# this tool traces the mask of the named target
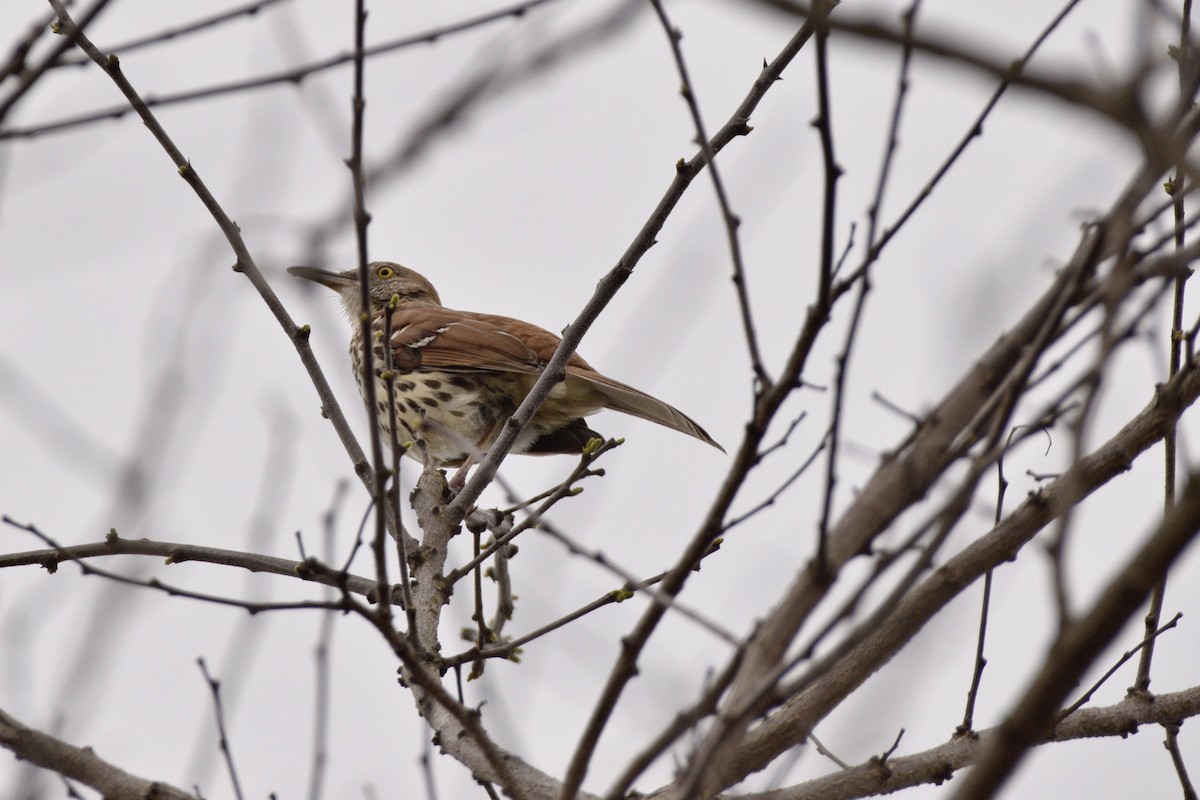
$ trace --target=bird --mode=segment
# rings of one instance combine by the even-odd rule
[[[433,467],[459,467],[450,484],[461,488],[468,468],[480,459],[499,434],[504,424],[529,392],[560,343],[560,337],[533,324],[508,317],[446,308],[433,284],[420,273],[394,262],[377,260],[368,265],[368,284],[378,425],[384,441],[404,447],[406,454]],[[603,409],[613,409],[684,433],[725,452],[697,422],[676,408],[652,396],[602,374],[575,352],[567,362],[564,379],[556,385],[510,451],[530,455],[581,454],[592,440],[604,440],[583,419]],[[293,276],[315,282],[336,292],[354,327],[350,348],[353,371],[365,403],[367,399],[362,367],[361,285],[358,269],[337,272],[308,266],[294,266],[286,270]],[[394,437],[387,405],[387,377],[392,381],[397,432]]]

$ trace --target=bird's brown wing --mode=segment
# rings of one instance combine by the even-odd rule
[[[391,339],[395,363],[406,368],[420,367],[453,371],[481,371],[538,374],[560,344],[560,337],[535,325],[506,317],[458,311],[434,306],[410,306],[393,311]],[[585,381],[605,397],[606,407],[656,423],[692,436],[724,451],[700,425],[678,409],[641,391],[599,373],[577,354],[572,354],[566,368],[568,376]]]
[[[434,306],[409,306],[393,311],[391,341],[396,364],[411,368],[419,366],[426,368],[467,371],[514,372],[536,375],[552,356],[560,341],[559,337],[532,324],[500,316],[470,313]],[[590,368],[582,358],[574,353],[568,363],[569,367]]]

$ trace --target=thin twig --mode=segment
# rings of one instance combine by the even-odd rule
[[[1181,368],[1183,336],[1182,330],[1187,274],[1181,274],[1174,281],[1172,318],[1169,334],[1169,362],[1168,379],[1174,376]],[[1175,503],[1178,455],[1177,428],[1173,424],[1164,439],[1164,513],[1170,513]],[[1179,189],[1186,170],[1186,154],[1181,154],[1174,178],[1168,186],[1173,200],[1175,246],[1177,251],[1185,247],[1186,211],[1183,194]],[[1189,61],[1193,58],[1190,46],[1190,21],[1192,0],[1184,0],[1178,49],[1175,55],[1178,62],[1180,93],[1188,92]],[[1155,632],[1161,617],[1166,588],[1167,576],[1165,572],[1152,591],[1144,625],[1146,632]],[[1150,637],[1142,651],[1134,686],[1139,692],[1149,692],[1154,651],[1154,637]],[[1182,777],[1186,783],[1186,773],[1181,773]]]
[[[831,310],[837,207],[837,185],[843,171],[835,156],[829,81],[828,36],[828,18],[834,6],[833,0],[818,0],[811,18],[815,23],[815,54],[818,106],[817,117],[813,124],[818,132],[821,146],[823,169],[823,194],[819,275],[815,306],[826,314]],[[816,567],[820,576],[828,571],[828,537],[834,497],[838,480],[837,469],[846,372],[850,352],[870,284],[865,271],[842,353],[838,354],[831,423],[829,427],[825,457],[826,466],[821,515],[818,524]]]
[[[25,72],[27,68],[26,60],[30,52],[38,40],[50,31],[50,26],[55,18],[52,11],[50,15],[36,20],[29,26],[25,35],[14,42],[8,59],[0,64],[0,85],[10,76],[19,75]],[[52,68],[55,62],[47,62],[47,68]]]
[[[993,579],[993,570],[989,570],[985,573],[973,674],[962,721],[956,730],[959,735],[966,735],[973,731],[975,706],[984,670],[986,666],[985,647]],[[1004,474],[1004,455],[1011,446],[1013,437],[1018,432],[1015,426],[1010,432],[1004,449],[997,458],[997,494],[992,526],[998,525],[1003,518],[1004,499],[1009,483]]]
[[[20,70],[16,87],[0,103],[0,124],[35,83],[58,61],[60,57],[84,39],[83,32],[96,17],[108,4],[110,0],[96,0],[91,6],[83,10],[77,21],[73,20],[65,32],[66,36],[52,47],[50,52],[34,67]],[[55,11],[61,20],[65,13],[56,7]],[[4,132],[0,132],[0,138],[4,138]]]
[[[474,609],[472,618],[476,623],[476,649],[481,653],[486,645],[493,641],[487,629],[483,605],[482,568],[481,564],[477,564],[473,571],[473,587]],[[467,525],[472,534],[473,548],[476,562],[480,552],[480,540],[482,529],[474,525]],[[474,661],[469,675],[470,679],[481,677],[483,673],[484,660],[480,658]]]
[[[818,444],[806,458],[794,469],[792,473],[771,492],[767,497],[738,516],[732,517],[723,523],[721,531],[725,533],[773,505],[807,470],[816,460],[825,448],[829,439],[828,431]]]
[[[144,99],[146,107],[153,108],[212,98],[280,85],[295,86],[311,75],[331,69],[353,63],[356,55],[352,52],[344,52],[293,68],[254,77]],[[378,44],[365,49],[364,56],[370,58],[402,49],[437,41],[446,36],[476,28],[508,17],[521,18],[528,10],[554,0],[529,0],[477,16]],[[0,131],[0,140],[31,137],[60,131],[105,120],[120,118],[129,112],[130,107],[126,105],[110,107],[25,128],[7,128]],[[4,117],[12,101],[5,101],[0,107],[0,121]],[[86,27],[86,21],[81,14],[82,27]],[[109,0],[100,0],[98,5],[103,6]]]
[[[867,252],[856,271],[842,280],[847,281],[855,279],[858,273],[867,269],[872,262],[878,259],[882,251],[916,213],[954,166],[973,141],[982,135],[984,124],[1012,84],[1019,80],[1027,64],[1050,35],[1077,6],[1081,0],[1069,0],[1038,35],[1019,59],[1015,60],[1005,72],[993,93],[960,140],[930,178],[893,222],[881,231],[877,239],[869,243]],[[897,35],[897,40],[906,48],[918,47],[918,42],[911,29]],[[839,24],[839,29],[846,29]]]
[[[1197,800],[1198,796],[1189,776],[1178,742],[1179,723],[1173,722],[1163,725],[1165,732],[1164,747],[1168,750],[1181,785],[1184,800]]]
[[[163,29],[150,34],[118,43],[107,48],[113,52],[127,53],[135,50],[168,42],[212,28],[243,16],[254,17],[262,10],[283,0],[254,0],[244,4],[176,26]],[[90,62],[86,56],[65,56],[50,66],[57,68],[83,66]]]
[[[364,61],[366,13],[364,0],[356,0],[354,8],[354,31],[351,154],[345,163],[351,172],[353,203],[353,213],[361,309],[359,321],[362,355],[361,371],[358,378],[369,417],[370,448],[374,479],[371,494],[376,513],[372,548],[379,597],[385,595],[389,587],[386,542],[386,518],[391,507],[386,497],[386,474],[377,403],[377,382],[375,377],[372,296],[370,284],[367,230],[370,218],[365,206],[365,183],[363,177],[362,162],[366,99],[364,91],[365,75]],[[387,604],[379,604],[377,610],[384,624],[391,626],[391,607]],[[390,313],[384,308],[383,317]]]
[[[1177,613],[1171,620],[1155,630],[1150,632],[1139,644],[1130,650],[1124,652],[1120,658],[1077,700],[1059,714],[1059,720],[1064,719],[1074,713],[1088,703],[1103,684],[1134,656],[1155,642],[1157,638],[1168,630],[1174,628],[1182,617],[1182,613]],[[1136,689],[1129,693],[1140,694]]]
[[[497,537],[466,563],[450,571],[445,577],[446,584],[452,585],[467,575],[485,560],[510,543],[519,535],[525,531],[536,527],[548,511],[563,498],[573,496],[582,490],[573,485],[580,479],[593,473],[590,467],[600,456],[623,443],[623,440],[607,439],[598,447],[583,453],[579,461],[568,476],[556,487],[548,493],[543,493],[545,498],[539,507],[524,517],[520,523],[514,526],[501,536]]]
[[[407,448],[399,440],[400,421],[397,411],[397,401],[395,381],[396,375],[393,349],[389,346],[384,346],[384,369],[388,422],[388,429],[391,458],[391,472],[393,491],[384,501],[392,503],[396,518],[401,519],[400,497],[402,457]],[[415,610],[413,606],[407,540],[402,537],[396,540],[397,557],[399,565],[400,589],[406,614],[407,630],[412,637],[416,647],[421,647],[417,628]],[[399,297],[393,295],[383,316],[383,342],[392,342],[392,309],[397,305]]]
[[[874,194],[867,211],[868,226],[867,239],[867,248],[873,248],[876,243],[879,218],[890,173],[898,148],[900,123],[908,94],[913,49],[912,45],[913,31],[921,0],[914,0],[901,16],[904,39],[895,95],[887,135],[884,153],[881,161]]]
[[[586,605],[524,635],[507,641],[502,644],[490,645],[482,652],[475,648],[445,659],[441,663],[448,668],[457,666],[480,657],[489,658],[512,658],[527,644],[603,607],[630,599],[639,591],[661,582],[665,576],[665,572],[640,581],[635,585],[607,592]]]
[[[329,655],[332,648],[336,617],[334,613],[330,612],[322,616],[317,642],[314,652],[313,744],[310,771],[308,800],[320,800],[323,794],[329,755],[329,725],[331,702],[331,668]],[[336,554],[336,519],[345,497],[348,484],[341,480],[336,487],[334,496],[323,518],[322,556],[327,563],[331,563]],[[335,589],[329,586],[324,592],[324,598],[327,602],[333,599]]]
[[[1064,105],[1085,109],[1131,133],[1144,146],[1152,146],[1156,126],[1137,99],[1141,83],[1153,73],[1152,66],[1144,63],[1135,66],[1132,81],[1116,86],[1094,86],[1083,77],[1057,70],[1032,70],[1028,68],[1029,51],[1015,60],[989,50],[979,42],[965,41],[959,36],[927,37],[909,36],[891,24],[875,18],[841,15],[831,22],[830,27],[844,38],[858,38],[868,42],[910,46],[920,53],[950,63],[963,72],[973,70],[985,76],[1041,94]],[[806,4],[790,0],[762,0],[806,20],[815,15],[815,11]],[[1071,0],[1069,6],[1049,24],[1049,29],[1056,28],[1081,0]],[[1040,47],[1041,39],[1033,47]]]
[[[827,748],[823,744],[813,733],[809,733],[808,738],[814,745],[818,753],[829,759],[842,769],[849,769],[850,765],[838,757]]]
[[[639,583],[633,573],[610,560],[602,551],[597,549],[589,550],[577,543],[546,520],[542,520],[537,527],[566,547],[571,554],[584,557],[624,580],[627,586],[638,586],[640,592],[645,593],[654,605],[673,611],[694,622],[720,639],[734,646],[740,644],[737,636],[702,613],[679,601],[677,597],[654,589],[649,585]]]
[[[741,220],[733,211],[712,151],[709,145],[709,138],[703,122],[694,86],[690,78],[681,47],[682,31],[672,25],[660,0],[650,0],[669,42],[681,83],[681,93],[687,104],[702,152],[707,161],[714,190],[722,215],[732,263],[734,285],[751,367],[757,382],[757,392],[764,391],[772,383],[762,358],[750,303],[748,284],[738,232]]]
[[[208,671],[204,658],[197,658],[197,663],[209,687],[211,693],[219,739],[219,747],[226,764],[235,796],[240,800],[244,799],[234,762],[232,749],[230,746],[224,718],[223,706],[220,694],[220,682],[212,677]]]
[[[225,211],[123,73],[116,55],[106,56],[93,44],[67,12],[60,0],[49,0],[70,40],[75,42],[115,83],[176,167],[180,175],[195,192],[223,233],[236,257],[234,271],[246,275],[293,344],[321,399],[323,415],[330,420],[354,466],[356,473],[370,492],[376,483],[374,473],[355,437],[312,351],[309,341],[310,329],[294,322],[258,268],[236,224]],[[388,513],[388,530],[395,537],[405,536],[399,521]]]
[[[117,583],[160,591],[170,596],[178,596],[216,604],[241,608],[252,614],[270,611],[305,609],[322,609],[343,610],[344,604],[315,601],[275,602],[277,603],[257,602],[186,590],[163,582],[155,578],[145,580],[131,577],[92,566],[82,559],[86,556],[72,554],[76,548],[64,548],[33,524],[19,522],[4,514],[0,522],[33,534],[53,550],[55,565],[64,560],[69,560],[76,564],[84,575],[96,575]],[[41,563],[51,561],[44,555],[47,551],[37,551],[32,554],[19,554],[27,556],[42,556],[37,559],[29,559],[24,563]]]

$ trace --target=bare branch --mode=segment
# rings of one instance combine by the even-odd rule
[[[783,789],[740,795],[745,800],[845,800],[892,793],[911,786],[943,783],[959,770],[977,763],[981,753],[1000,733],[999,728],[991,728],[970,736],[956,736],[946,743],[916,754],[888,758],[885,764],[874,758],[860,765]],[[1158,724],[1200,715],[1200,686],[1177,693],[1158,695],[1152,704],[1133,697],[1109,707],[1084,709],[1056,726],[1046,741],[1060,742],[1099,737],[1126,737],[1141,725]]]
[[[235,797],[240,800],[244,798],[236,770],[225,724],[223,707],[220,694],[220,681],[211,677],[203,658],[198,658],[197,663],[209,687],[214,708],[215,720],[218,733],[219,747],[227,767]]]
[[[0,745],[21,759],[91,787],[107,798],[161,798],[165,800],[198,800],[197,796],[160,781],[151,781],[131,774],[100,758],[92,747],[76,747],[24,724],[5,711],[0,710]]]
[[[1200,475],[1193,475],[1174,507],[1137,553],[1111,581],[1088,613],[1062,630],[1044,665],[1016,707],[999,727],[999,734],[988,741],[980,755],[978,764],[957,788],[954,797],[975,800],[993,796],[1031,747],[1052,728],[1056,708],[1077,683],[1082,673],[1119,631],[1126,620],[1133,615],[1169,566],[1200,531]]]
[[[256,265],[236,223],[229,217],[196,171],[175,144],[124,75],[115,56],[105,57],[86,36],[66,11],[60,0],[49,0],[70,40],[76,43],[112,79],[177,168],[181,177],[188,183],[211,214],[225,236],[237,259],[233,269],[246,275],[293,344],[313,383],[322,402],[322,414],[331,421],[353,463],[356,473],[370,492],[375,484],[375,476],[352,432],[313,353],[308,340],[310,328],[296,325]],[[396,538],[405,536],[398,521],[389,514],[388,527]]]

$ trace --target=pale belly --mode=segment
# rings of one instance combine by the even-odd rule
[[[395,442],[410,458],[439,467],[459,465],[471,453],[486,449],[532,386],[538,376],[516,373],[490,374],[486,383],[472,374],[417,370],[398,373],[391,384],[396,432],[393,437],[392,415],[388,411],[389,390],[386,381],[377,378],[375,383],[378,426],[384,441],[390,446]],[[541,436],[603,407],[603,398],[584,383],[569,380],[556,386],[528,428],[521,435],[510,452],[524,452]]]

